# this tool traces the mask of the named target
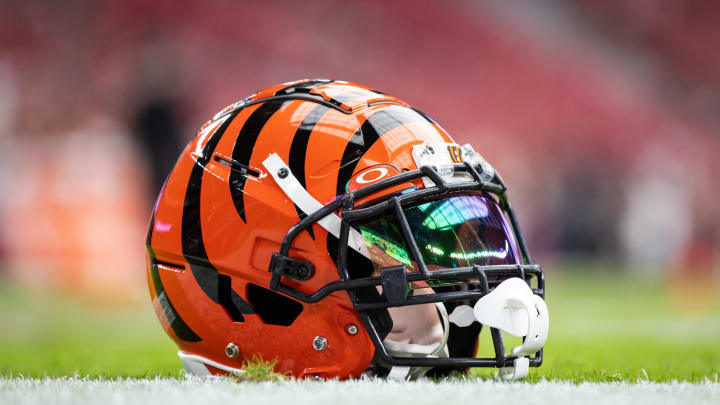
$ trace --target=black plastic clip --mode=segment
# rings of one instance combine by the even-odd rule
[[[389,303],[395,304],[404,302],[407,298],[409,290],[405,266],[399,265],[401,266],[395,266],[383,268],[381,271],[381,276],[383,288],[383,291]]]
[[[275,276],[282,276],[297,280],[303,281],[311,278],[314,273],[314,268],[313,264],[305,260],[293,258],[282,255],[279,253],[273,253],[271,259],[269,270]]]

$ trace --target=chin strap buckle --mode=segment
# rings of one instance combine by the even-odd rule
[[[466,305],[458,306],[449,317],[451,322],[460,327],[466,327],[476,321],[484,325],[501,330],[512,335],[525,338],[523,344],[512,349],[511,356],[517,357],[513,362],[514,366],[501,368],[500,374],[503,379],[521,379],[528,375],[529,362],[528,358],[538,352],[544,345],[547,338],[549,326],[549,319],[547,306],[542,298],[534,294],[526,282],[519,278],[510,278],[498,285],[493,291],[479,299],[473,308]]]
[[[269,270],[275,276],[280,276],[302,281],[308,280],[314,274],[314,267],[312,263],[304,260],[284,256],[278,253],[273,253],[271,259]]]

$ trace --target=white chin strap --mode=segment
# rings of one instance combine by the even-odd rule
[[[527,283],[519,278],[511,278],[502,282],[490,293],[479,299],[473,308],[466,305],[458,306],[449,317],[449,321],[460,327],[466,327],[476,321],[482,324],[519,337],[525,337],[523,344],[512,349],[510,354],[517,357],[514,361],[514,367],[501,368],[500,373],[503,379],[514,380],[526,377],[528,373],[529,363],[528,357],[540,350],[546,342],[549,326],[549,319],[547,306],[542,298],[533,294]]]
[[[399,342],[386,338],[383,342],[383,344],[389,354],[395,357],[449,357],[447,343],[449,335],[449,317],[445,306],[441,303],[435,303],[442,322],[443,334],[443,338],[439,343],[426,345],[409,343],[409,341]],[[415,378],[423,376],[431,367],[409,367],[395,366],[391,368],[387,378],[394,380],[405,380],[409,378]],[[434,331],[429,331],[430,334]]]

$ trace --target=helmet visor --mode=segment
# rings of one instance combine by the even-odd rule
[[[403,210],[422,256],[429,270],[444,268],[468,267],[474,265],[517,264],[518,252],[513,233],[500,207],[493,198],[485,194],[454,195],[453,196],[419,203],[404,207]],[[384,215],[355,223],[354,226],[362,237],[376,271],[384,267],[402,265],[417,269],[417,265],[412,259],[394,213],[387,211]]]

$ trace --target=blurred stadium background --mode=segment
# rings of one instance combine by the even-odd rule
[[[665,333],[690,356],[706,356],[696,367],[700,376],[719,371],[720,355],[717,349],[696,349],[720,335],[720,158],[720,3],[713,1],[659,1],[609,0],[601,2],[450,1],[276,2],[134,0],[0,1],[0,313],[3,329],[0,373],[101,373],[106,366],[133,375],[171,372],[179,366],[169,341],[154,323],[145,285],[143,238],[154,198],[177,156],[203,122],[225,106],[265,86],[301,78],[324,77],[367,84],[401,98],[432,116],[460,143],[471,142],[504,176],[532,252],[548,272],[551,313],[560,352],[584,351],[596,343],[618,342],[629,336],[647,342],[648,335],[660,339],[653,350],[666,352]],[[108,352],[109,345],[122,360],[162,352],[157,363],[140,361],[126,368],[90,355]],[[581,349],[570,344],[591,335],[597,338]],[[30,367],[22,354],[35,353],[41,358]],[[611,361],[613,352],[600,352],[595,361]],[[680,338],[668,331],[690,327]],[[92,339],[105,343],[93,350]]]

